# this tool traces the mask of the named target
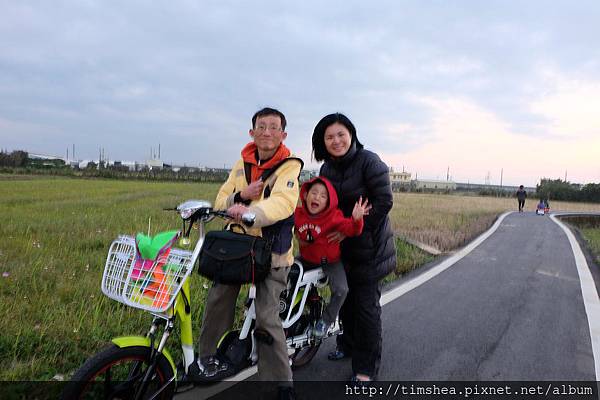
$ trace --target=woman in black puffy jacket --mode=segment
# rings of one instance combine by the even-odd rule
[[[334,113],[323,117],[316,126],[312,138],[313,157],[318,161],[324,161],[319,173],[331,181],[338,195],[340,208],[346,217],[350,216],[354,205],[359,198],[367,199],[372,207],[366,216],[363,232],[357,237],[346,238],[339,233],[332,234],[331,240],[341,240],[342,257],[347,275],[349,290],[346,300],[340,312],[344,333],[337,337],[337,349],[327,357],[331,360],[338,360],[347,357],[352,357],[353,381],[367,381],[376,379],[381,358],[382,345],[381,310],[380,304],[381,290],[381,280],[396,267],[396,254],[393,236],[388,214],[394,204],[389,178],[388,168],[375,153],[364,149],[357,137],[355,127],[347,117],[339,113]]]

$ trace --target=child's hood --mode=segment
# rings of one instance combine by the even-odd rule
[[[329,198],[328,206],[326,210],[322,211],[319,215],[323,215],[329,213],[338,208],[338,198],[335,189],[331,183],[327,178],[321,177],[316,177],[302,184],[300,194],[300,198],[302,203],[302,207],[307,211],[307,207],[305,198],[307,194],[310,187],[313,183],[318,182],[323,183],[327,190]]]

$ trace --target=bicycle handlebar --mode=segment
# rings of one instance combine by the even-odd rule
[[[226,219],[232,219],[232,217],[228,214],[226,210],[213,210],[209,203],[202,201],[191,200],[184,203],[175,208],[163,208],[164,211],[177,211],[184,221],[190,219],[194,214],[196,219],[197,218],[206,222],[210,220],[210,217],[217,216]],[[253,213],[244,213],[241,218],[241,222],[247,226],[252,227],[257,216]],[[200,214],[196,214],[200,211]]]
[[[251,213],[247,212],[249,213],[244,213],[241,218],[241,220],[245,225],[249,227],[253,226],[254,222],[255,222],[256,216],[254,213]],[[232,219],[232,218],[228,213],[227,215],[227,211],[221,210],[213,210],[210,214],[216,215],[222,218],[228,219]]]

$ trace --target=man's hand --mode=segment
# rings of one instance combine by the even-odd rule
[[[257,180],[251,183],[245,188],[240,192],[240,195],[243,200],[254,200],[259,199],[262,193],[264,185],[262,179]]]
[[[241,204],[234,204],[234,205],[228,208],[227,210],[227,214],[238,223],[241,222],[242,215],[248,212],[249,211],[248,207],[245,206]]]

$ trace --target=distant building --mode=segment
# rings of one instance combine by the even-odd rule
[[[27,155],[30,165],[40,167],[46,168],[61,167],[66,165],[66,161],[63,157],[48,155],[38,154],[32,153],[28,153]]]
[[[135,171],[138,169],[139,165],[139,164],[134,161],[116,161],[115,160],[114,165],[118,165],[117,164],[124,167],[127,167],[129,171]]]
[[[483,190],[489,190],[509,192],[516,192],[519,188],[518,186],[496,185],[483,184],[469,183],[464,183],[458,182],[456,189],[460,191],[468,191],[477,192]],[[529,193],[536,193],[536,187],[525,187],[524,189]]]
[[[411,173],[403,171],[401,172],[395,172],[390,166],[389,174],[392,190],[399,190],[403,188],[408,189],[411,183]]]
[[[301,170],[299,178],[300,183],[302,183],[307,181],[317,176],[318,176],[318,171],[312,170]]]
[[[159,159],[149,159],[151,160],[146,160],[146,165],[150,170],[157,169],[163,169],[164,165],[164,163]]]
[[[433,180],[422,180],[420,179],[412,181],[413,186],[415,190],[432,191],[445,191],[456,190],[457,186],[455,182],[451,181]]]
[[[28,157],[31,159],[36,160],[61,160],[64,162],[66,162],[65,158],[60,156],[47,155],[43,154],[35,153],[28,153]]]

